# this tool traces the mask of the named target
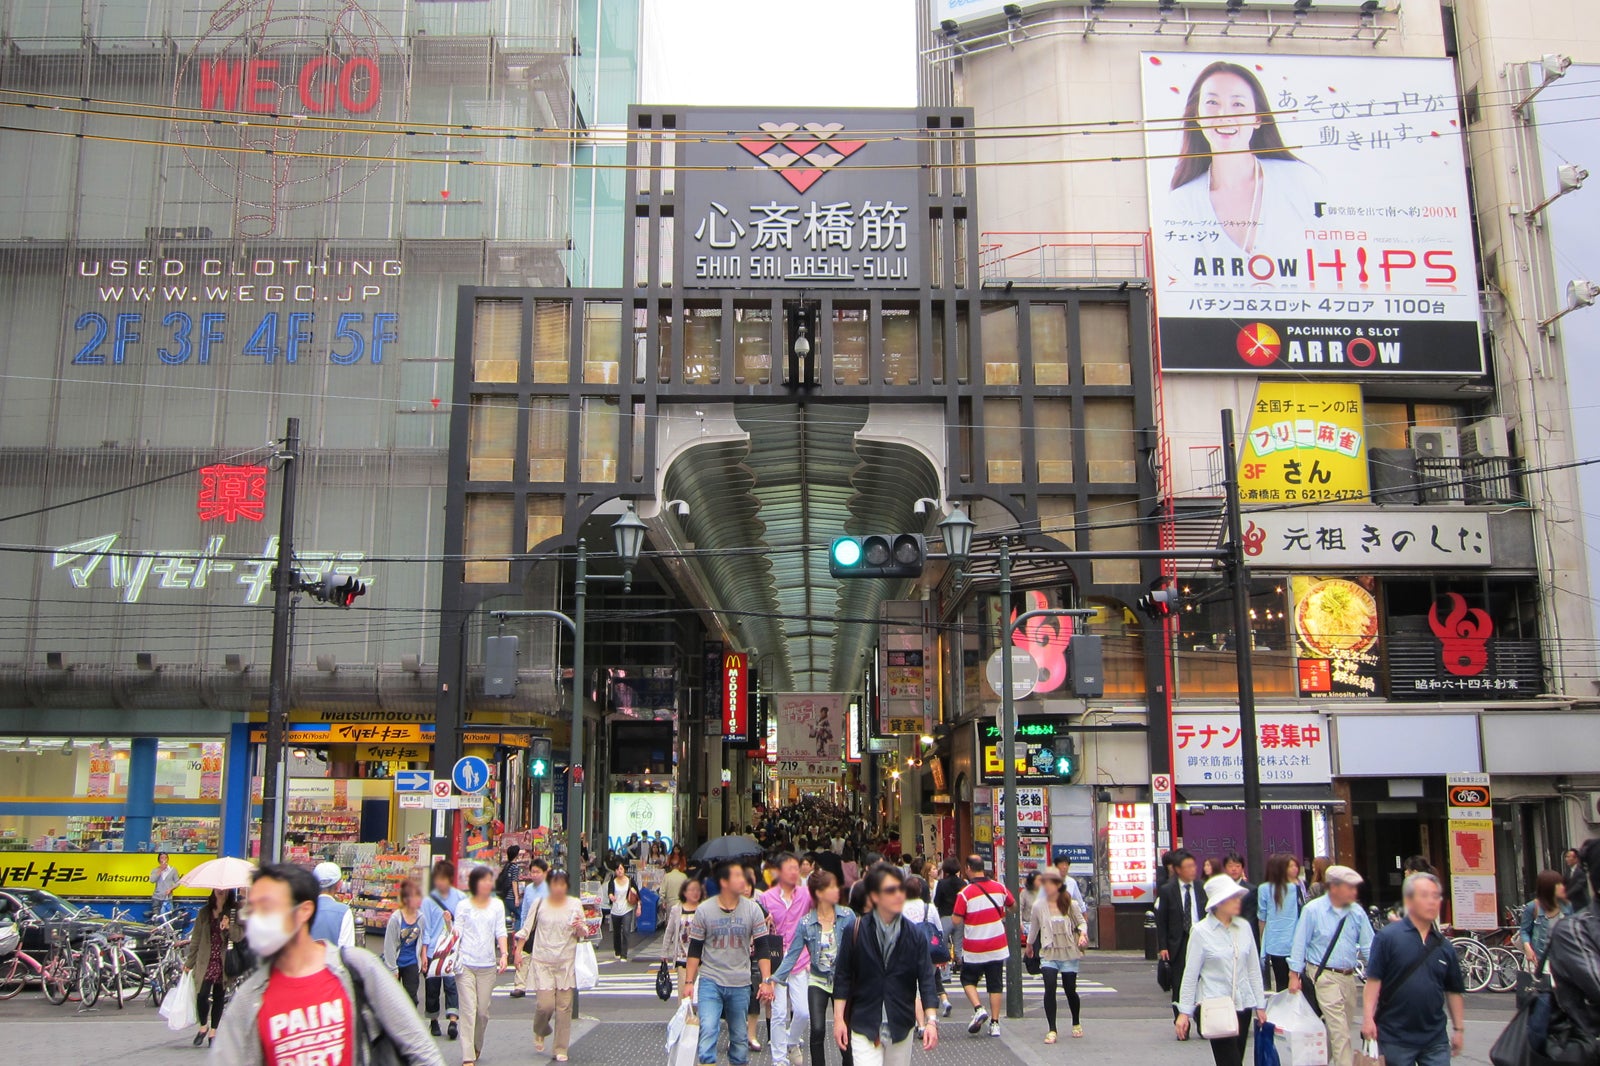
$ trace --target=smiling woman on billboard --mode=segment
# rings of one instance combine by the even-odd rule
[[[1246,254],[1254,254],[1275,242],[1293,238],[1313,220],[1313,202],[1320,197],[1321,176],[1285,146],[1263,87],[1250,69],[1233,62],[1216,61],[1203,68],[1190,89],[1185,106],[1181,154],[1171,181],[1170,216],[1218,227],[1226,239]]]

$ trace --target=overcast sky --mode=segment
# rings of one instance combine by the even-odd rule
[[[924,0],[645,0],[643,101],[650,104],[731,105],[915,106],[915,29],[913,4]]]

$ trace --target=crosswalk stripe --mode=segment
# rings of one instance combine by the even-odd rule
[[[599,985],[594,989],[581,992],[580,996],[622,997],[655,996],[655,971],[631,972],[607,971],[602,962]],[[1103,995],[1114,994],[1118,991],[1111,986],[1098,981],[1080,979],[1077,988],[1081,995]],[[1030,980],[1025,983],[1025,997],[1043,1000],[1043,988],[1037,981]],[[503,983],[495,988],[494,995],[502,997],[509,996],[513,986]],[[946,985],[959,1007],[960,991],[956,985]]]

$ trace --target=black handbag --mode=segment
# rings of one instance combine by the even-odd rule
[[[1525,974],[1519,976],[1516,1013],[1491,1047],[1489,1057],[1493,1066],[1595,1066],[1600,1063],[1600,1044],[1593,1038],[1581,1033],[1556,1003],[1550,985],[1544,978],[1547,953],[1530,981]]]
[[[1037,951],[1024,955],[1024,966],[1027,973],[1031,975],[1039,975],[1042,971],[1042,961]]]
[[[1171,992],[1173,985],[1173,977],[1170,962],[1166,959],[1159,959],[1156,968],[1156,978],[1159,988],[1164,992]]]
[[[237,980],[254,970],[259,962],[255,954],[245,942],[235,942],[230,939],[225,942],[223,965],[224,976],[229,980]]]
[[[663,1001],[669,1000],[672,996],[673,986],[670,963],[663,958],[657,973],[655,985],[655,992],[658,998]]]

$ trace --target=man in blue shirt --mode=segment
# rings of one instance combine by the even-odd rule
[[[1369,958],[1373,937],[1373,927],[1356,900],[1363,877],[1349,866],[1333,865],[1325,872],[1326,894],[1306,904],[1297,927],[1289,961],[1289,991],[1302,992],[1303,979],[1309,971],[1311,986],[1328,1032],[1330,1066],[1353,1066],[1354,1050],[1350,1028],[1361,1016],[1360,990],[1354,973],[1358,962]]]
[[[549,888],[546,879],[549,867],[543,858],[535,858],[527,865],[529,880],[522,888],[520,907],[517,922],[517,929],[525,927],[537,904],[548,896]],[[530,944],[530,950],[522,951],[516,968],[511,998],[524,998],[526,994],[526,984],[532,953]]]
[[[1449,1066],[1452,1055],[1461,1053],[1464,1041],[1464,979],[1454,947],[1435,928],[1442,904],[1442,887],[1431,873],[1413,873],[1404,881],[1405,919],[1386,926],[1375,938],[1366,972],[1362,1037],[1376,1040],[1386,1066]],[[1445,1011],[1448,1004],[1451,1031],[1447,1036]]]

